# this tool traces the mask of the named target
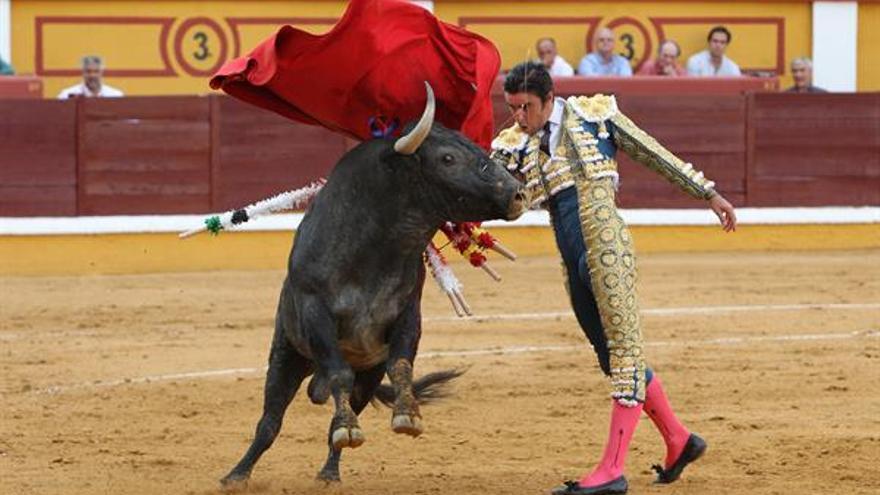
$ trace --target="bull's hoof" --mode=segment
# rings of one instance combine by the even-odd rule
[[[316,477],[316,481],[326,483],[324,484],[340,483],[341,479],[338,471],[325,470],[321,470]]]
[[[249,474],[233,473],[227,475],[220,480],[221,485],[224,490],[241,490],[246,488],[249,480]]]
[[[418,437],[424,431],[419,417],[402,414],[403,415],[395,415],[392,419],[392,430],[396,433],[409,435],[413,437]]]
[[[334,449],[341,449],[347,447],[356,448],[363,444],[365,440],[365,437],[362,431],[359,427],[345,427],[343,426],[333,431],[331,438]]]

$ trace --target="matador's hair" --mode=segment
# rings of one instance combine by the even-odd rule
[[[529,61],[521,63],[512,68],[506,76],[504,84],[504,91],[511,94],[525,92],[538,96],[544,102],[553,90],[553,81],[545,66],[541,63]]]

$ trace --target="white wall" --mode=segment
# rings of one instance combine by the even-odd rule
[[[6,61],[10,63],[12,62],[11,57],[11,0],[0,0],[0,56]]]
[[[856,1],[837,2],[825,1],[814,1],[813,6],[813,28],[812,41],[814,85],[831,91],[852,92],[857,90],[857,51],[858,5]]]

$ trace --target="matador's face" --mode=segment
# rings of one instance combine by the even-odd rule
[[[532,135],[541,130],[552,112],[553,104],[553,94],[551,93],[543,100],[538,96],[531,93],[524,92],[516,93],[505,93],[505,100],[514,120],[525,133]]]

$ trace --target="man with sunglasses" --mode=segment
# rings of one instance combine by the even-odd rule
[[[714,184],[691,166],[672,154],[620,112],[613,96],[572,97],[565,99],[554,97],[552,80],[542,64],[529,62],[515,66],[505,78],[504,96],[516,124],[504,130],[493,140],[491,156],[524,182],[532,198],[532,206],[543,206],[550,211],[556,241],[564,262],[570,299],[579,323],[596,352],[602,371],[610,378],[612,403],[611,426],[603,457],[592,472],[553,490],[554,495],[589,495],[626,493],[628,485],[623,473],[628,445],[643,409],[661,432],[668,449],[664,465],[655,467],[660,484],[676,481],[685,467],[701,456],[707,447],[702,438],[689,432],[675,416],[657,375],[645,364],[635,289],[636,272],[632,239],[616,208],[614,200],[618,175],[615,157],[618,148],[661,175],[695,198],[706,200],[726,231],[735,231],[736,219],[733,206],[714,190]]]

